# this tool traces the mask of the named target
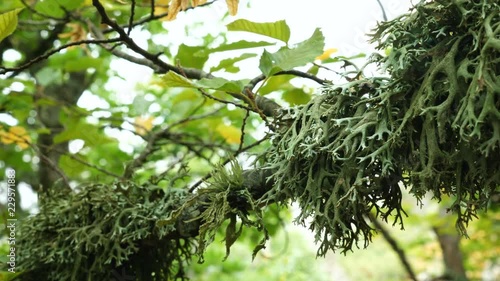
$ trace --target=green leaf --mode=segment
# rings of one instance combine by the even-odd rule
[[[0,42],[8,36],[14,32],[17,27],[18,19],[18,14],[22,9],[23,8],[18,8],[11,11],[1,14],[0,15]]]
[[[186,78],[170,70],[167,74],[162,77],[162,80],[165,84],[165,86],[170,87],[179,87],[196,88],[192,82]]]
[[[71,140],[80,139],[84,141],[86,146],[92,147],[114,142],[114,140],[104,135],[95,125],[84,123],[78,120],[70,120],[69,123],[71,124],[65,124],[67,129],[62,132],[54,137],[54,143],[59,143]]]
[[[359,54],[352,56],[348,57],[344,56],[337,56],[332,58],[328,58],[328,59],[322,61],[322,64],[331,63],[341,62],[348,61],[353,59],[362,58],[366,57],[366,54],[362,53],[359,53]]]
[[[103,63],[103,59],[97,58],[86,57],[82,57],[77,60],[73,60],[67,61],[64,65],[64,69],[69,72],[77,72],[83,70],[94,68],[95,69],[99,69]]]
[[[266,95],[274,91],[281,90],[290,90],[294,88],[295,88],[289,81],[296,76],[291,75],[279,75],[277,76],[273,76],[269,78],[265,84],[259,90],[258,94],[261,95]]]
[[[60,18],[65,15],[66,11],[70,11],[74,10],[79,7],[83,4],[84,0],[46,0],[44,1],[38,1],[36,5],[35,4],[35,9],[42,14],[53,17]]]
[[[288,43],[290,36],[290,31],[289,27],[284,20],[274,22],[262,23],[253,22],[248,20],[240,19],[226,25],[229,31],[243,31],[250,32],[266,36]]]
[[[304,91],[304,90],[297,88],[291,90],[283,93],[282,98],[291,105],[300,105],[305,104],[311,100],[311,96]]]
[[[43,86],[47,86],[51,84],[57,84],[55,85],[61,84],[61,83],[63,79],[63,74],[61,69],[49,67],[46,67],[39,71],[35,74],[36,77],[38,82]]]
[[[219,90],[221,91],[237,93],[242,91],[244,86],[244,84],[240,81],[232,81],[217,77],[215,78],[208,79],[204,78],[197,82],[196,85],[201,88],[205,88]]]
[[[313,62],[315,58],[323,53],[324,43],[324,37],[322,33],[319,29],[316,29],[312,36],[308,39],[296,45],[296,47],[291,49],[286,47],[282,48],[277,52],[272,54],[266,51],[265,50],[261,58],[259,67],[266,76],[272,75],[280,71],[293,69],[295,67],[302,66],[310,62]]]
[[[263,41],[259,41],[257,42],[241,40],[242,41],[239,41],[227,44],[224,44],[210,50],[210,52],[214,53],[215,52],[221,52],[226,51],[243,49],[260,47],[274,45],[276,44],[268,42]]]
[[[256,54],[245,53],[238,57],[226,59],[222,60],[217,66],[211,68],[209,72],[214,72],[219,70],[224,69],[228,72],[233,73],[235,73],[239,71],[239,67],[233,65],[235,64],[235,63],[246,59],[249,58],[257,56]]]
[[[81,7],[84,2],[84,0],[57,0],[57,1],[60,6],[65,8],[66,10],[71,11]],[[46,1],[48,0],[44,0]]]
[[[222,91],[231,92],[241,92],[245,84],[241,81],[232,81],[217,77],[209,79],[205,78],[195,82],[193,82],[171,71],[163,76],[163,81],[167,87],[173,87],[199,88],[201,88],[218,90]]]
[[[206,47],[198,46],[189,46],[182,43],[179,47],[177,55],[175,59],[179,61],[180,65],[184,67],[202,69],[205,63],[208,59],[208,55],[206,51]]]

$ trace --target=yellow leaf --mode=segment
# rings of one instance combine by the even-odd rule
[[[227,143],[232,144],[240,144],[241,134],[241,130],[233,126],[220,124],[216,127],[216,131],[225,139]]]
[[[135,129],[136,132],[140,135],[146,135],[152,129],[153,125],[154,117],[150,116],[151,117],[136,117],[133,125]]]
[[[1,41],[6,37],[13,33],[17,27],[18,19],[18,14],[22,9],[23,8],[18,8],[5,13],[0,14],[0,41]]]
[[[236,15],[238,8],[238,4],[239,0],[226,0],[227,6],[228,6],[229,14],[232,16]]]
[[[325,60],[329,58],[330,58],[331,54],[332,54],[338,51],[338,49],[334,48],[330,48],[326,50],[325,50],[323,54],[317,57],[316,56],[316,60]]]
[[[15,141],[11,138],[9,138],[9,133],[5,132],[7,131],[1,130],[0,133],[0,142],[4,143],[5,144],[10,144],[14,142]]]
[[[9,132],[3,131],[5,130],[0,130],[0,142],[4,143],[5,144],[9,144],[16,143],[21,149],[25,149],[28,148],[31,141],[31,139],[24,128],[19,126],[14,126],[9,129]]]
[[[155,2],[155,6],[154,15],[156,16],[160,15],[167,14],[168,10],[168,5],[170,1],[171,0],[156,0]],[[163,17],[158,20],[162,21],[166,21],[168,19],[165,17]]]
[[[168,7],[168,14],[166,20],[169,21],[174,20],[180,10],[182,2],[181,4],[181,1],[183,0],[172,0],[172,1]]]

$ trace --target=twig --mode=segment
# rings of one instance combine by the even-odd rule
[[[275,74],[272,76],[285,75],[292,75],[312,80],[316,82],[321,85],[324,85],[330,83],[328,80],[326,80],[319,78],[314,75],[304,72],[297,70],[288,70],[286,71],[282,71]],[[258,83],[266,79],[265,75],[262,74],[252,79],[245,87],[245,89],[253,90]]]
[[[99,40],[82,40],[68,43],[57,48],[49,51],[40,56],[34,58],[28,62],[20,66],[11,68],[0,67],[0,74],[5,74],[8,72],[18,72],[28,68],[36,63],[48,58],[52,55],[56,53],[69,47],[84,44],[97,44],[118,42],[122,39],[118,38],[111,38],[113,39]]]
[[[407,258],[405,253],[399,246],[396,240],[391,236],[389,232],[380,222],[375,216],[371,215],[370,214],[370,219],[378,230],[379,230],[384,238],[397,255],[400,261],[410,278],[410,279],[414,281],[418,281],[418,280]]]
[[[388,20],[385,10],[384,6],[383,5],[380,0],[376,0],[380,7],[382,11],[383,20],[386,21]]]
[[[104,174],[111,176],[111,177],[120,178],[120,176],[118,175],[101,168],[93,164],[87,162],[72,154],[50,146],[45,145],[41,145],[39,144],[38,146],[53,150],[54,151],[59,153],[59,154],[67,156],[73,160],[80,163],[81,164],[94,169]]]
[[[134,0],[132,0],[131,3],[131,13],[129,19],[129,23],[127,33],[128,36],[130,36],[130,34],[133,28],[133,24],[135,12],[136,1]]]
[[[139,54],[159,67],[160,69],[159,73],[167,73],[168,71],[172,71],[179,74],[184,73],[188,78],[193,79],[199,79],[209,77],[211,77],[211,75],[202,71],[198,69],[186,68],[180,69],[177,67],[169,64],[160,59],[159,55],[150,53],[142,48],[136,44],[132,38],[128,36],[124,29],[115,21],[109,18],[107,14],[105,9],[99,1],[100,0],[92,0],[92,4],[97,10],[101,17],[101,22],[110,26],[113,30],[117,32],[122,42],[128,46],[131,50]]]
[[[246,110],[255,111],[248,107],[237,103],[221,99],[215,97],[209,94],[204,90],[200,88],[198,89],[202,94],[202,95],[206,97],[225,104],[230,104],[235,106]],[[233,97],[235,96],[233,95],[232,95]]]
[[[241,130],[240,142],[239,147],[237,151],[237,154],[243,147],[244,140],[245,134],[245,129],[246,123],[250,115],[250,111],[247,110],[244,118],[242,123]]]

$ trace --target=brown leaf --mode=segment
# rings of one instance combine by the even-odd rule
[[[183,0],[172,0],[172,1],[168,8],[168,14],[166,20],[169,21],[174,20],[180,10],[181,6],[181,1]]]
[[[183,11],[187,9],[189,6],[189,0],[181,0],[181,10],[183,10]]]
[[[236,15],[238,8],[238,6],[239,0],[226,0],[227,6],[228,6],[229,14],[232,16]]]

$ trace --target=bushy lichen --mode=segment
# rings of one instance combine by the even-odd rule
[[[46,199],[38,214],[22,222],[19,260],[22,280],[110,280],[123,276],[131,280],[165,280],[169,278],[184,276],[184,267],[193,253],[192,242],[188,239],[170,237],[174,232],[178,232],[179,225],[174,223],[157,225],[157,221],[172,214],[187,198],[187,192],[181,189],[162,190],[153,185],[138,185],[131,183],[118,183],[110,185],[90,185],[68,196]]]
[[[297,201],[302,209],[296,221],[304,224],[308,219],[320,245],[318,255],[324,255],[328,249],[348,251],[362,239],[367,246],[373,232],[367,218],[371,212],[385,219],[391,214],[395,215],[395,222],[402,223],[401,186],[407,187],[418,200],[429,191],[439,200],[443,194],[456,198],[450,209],[458,214],[457,227],[465,234],[465,226],[478,210],[486,207],[490,196],[500,184],[500,55],[500,5],[494,0],[462,1],[443,0],[418,4],[411,13],[391,21],[380,24],[373,35],[373,42],[379,42],[379,49],[391,51],[388,56],[373,55],[372,61],[388,72],[389,77],[358,78],[342,86],[327,87],[324,92],[306,105],[283,114],[281,128],[274,137],[272,147],[266,155],[266,168],[274,172],[271,178],[275,185],[262,200]]]
[[[241,234],[244,226],[256,229],[264,233],[264,237],[254,249],[254,258],[258,251],[264,247],[264,244],[269,237],[264,224],[261,208],[257,205],[255,196],[250,192],[257,187],[247,185],[250,181],[252,183],[256,182],[243,177],[250,175],[243,171],[236,161],[232,161],[229,171],[223,167],[219,167],[212,175],[207,187],[200,190],[197,195],[204,206],[199,218],[203,222],[200,226],[198,242],[198,253],[200,257],[200,261],[203,261],[203,254],[207,246],[212,243],[218,230],[222,227],[225,222],[229,220],[225,230],[226,258],[229,255],[231,247]],[[237,228],[238,220],[240,224]]]

